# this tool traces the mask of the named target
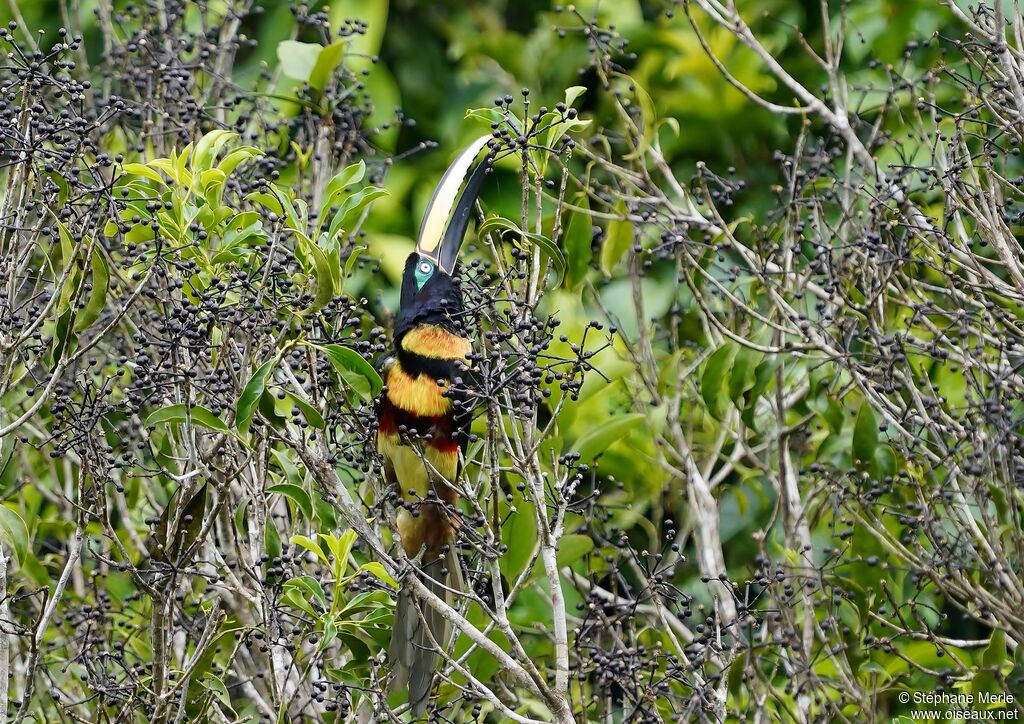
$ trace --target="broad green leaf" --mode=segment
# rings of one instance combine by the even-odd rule
[[[533,503],[524,499],[521,493],[516,492],[513,499],[516,510],[508,513],[507,517],[502,524],[501,533],[502,542],[508,547],[499,560],[500,571],[510,581],[515,581],[527,566],[537,541],[537,527],[536,510]]]
[[[323,550],[317,541],[306,536],[300,535],[294,535],[289,539],[292,544],[300,546],[313,553],[327,566],[329,561]]]
[[[729,396],[738,407],[741,403],[744,394],[748,389],[752,389],[756,382],[755,371],[763,355],[759,352],[746,347],[740,347],[734,359],[729,380]]]
[[[369,562],[360,566],[359,570],[369,572],[381,581],[392,587],[398,588],[398,582],[389,574],[381,563],[377,562]]]
[[[333,298],[335,292],[334,285],[334,275],[332,274],[331,261],[321,248],[302,233],[296,232],[302,241],[302,248],[310,257],[313,263],[316,286],[316,293],[309,309],[311,311],[318,311],[328,304]]]
[[[628,210],[621,200],[615,207],[615,212],[624,218],[609,221],[606,237],[601,248],[600,258],[601,268],[607,276],[611,276],[614,269],[632,245],[634,240],[633,223],[627,219]]]
[[[330,208],[345,191],[348,187],[361,181],[365,174],[365,164],[362,160],[358,162],[348,166],[333,177],[326,187],[320,209],[320,218],[322,222]]]
[[[575,449],[580,455],[582,461],[590,461],[606,451],[610,446],[624,438],[627,433],[646,419],[646,415],[634,413],[614,416],[604,422],[599,424],[578,439],[575,444]]]
[[[345,39],[339,39],[319,51],[315,62],[308,76],[308,84],[316,90],[321,92],[325,89],[332,74],[341,62],[343,57],[346,43]]]
[[[295,608],[307,613],[315,618],[320,617],[317,612],[297,588],[290,588],[282,594],[282,600],[287,604]]]
[[[496,123],[500,125],[504,125],[514,132],[517,136],[522,134],[522,127],[519,120],[514,114],[501,111],[494,107],[472,109],[466,112],[465,118],[472,118],[481,121],[489,126]]]
[[[563,568],[572,565],[581,559],[593,550],[594,546],[593,540],[590,536],[581,534],[570,534],[564,536],[559,540],[556,557],[558,567]]]
[[[320,413],[316,408],[292,393],[287,393],[289,402],[298,408],[308,423],[313,427],[319,429],[324,429],[325,425],[325,421]]]
[[[528,241],[539,247],[544,257],[551,260],[558,276],[556,286],[560,286],[565,276],[566,266],[565,258],[554,242],[542,235],[524,232],[513,222],[507,219],[499,217],[490,217],[481,224],[478,230],[478,235],[481,239],[489,233],[496,232],[499,236],[507,230],[520,239],[519,247],[525,249],[525,241]]]
[[[313,519],[313,507],[311,499],[308,493],[299,486],[288,483],[280,483],[266,488],[267,494],[280,494],[292,500],[308,521]]]
[[[892,448],[886,444],[879,444],[876,448],[870,471],[879,479],[896,474],[897,462],[896,456]]]
[[[224,144],[231,140],[238,138],[238,133],[222,129],[215,129],[203,135],[196,144],[192,156],[192,167],[194,172],[201,172],[211,169],[214,161]]]
[[[571,86],[566,89],[564,99],[565,105],[568,107],[572,107],[579,96],[586,92],[587,88],[584,86]]]
[[[566,250],[567,270],[566,281],[569,288],[576,288],[585,277],[593,256],[592,247],[593,235],[591,218],[587,212],[589,209],[588,202],[585,198],[575,203],[585,211],[573,211],[569,219],[565,233],[563,243]]]
[[[746,405],[741,416],[744,424],[755,430],[755,422],[754,415],[758,399],[763,395],[775,377],[775,373],[781,363],[781,357],[774,356],[760,362],[754,370],[754,385],[746,396]]]
[[[866,399],[861,405],[856,420],[852,440],[852,444],[854,456],[858,461],[870,463],[874,458],[875,452],[878,445],[879,433],[877,419],[874,411]]]
[[[27,526],[21,516],[7,504],[0,504],[0,534],[6,543],[12,546],[15,556],[19,563],[24,564],[27,555],[29,535]]]
[[[322,608],[326,610],[327,606],[327,597],[320,583],[314,577],[307,575],[302,576],[290,579],[284,583],[282,588],[285,590],[297,590],[304,598],[308,595],[311,596],[320,603]]]
[[[75,331],[83,331],[92,325],[99,317],[105,307],[109,285],[109,270],[101,250],[96,242],[91,256],[90,263],[92,274],[92,289],[85,307],[78,314],[74,325]]]
[[[266,381],[277,361],[272,359],[260,365],[246,384],[236,405],[235,427],[241,431],[247,431],[251,423],[253,413],[259,400],[266,388]]]
[[[164,177],[159,173],[151,168],[150,166],[138,163],[126,163],[121,166],[122,171],[126,174],[134,176],[138,176],[152,180],[164,185],[166,184]]]
[[[265,552],[272,559],[278,558],[282,552],[282,548],[280,534],[272,518],[268,516],[265,523],[264,532]]]
[[[378,198],[388,195],[387,191],[374,187],[366,187],[347,197],[333,217],[328,233],[331,238],[335,237],[343,230],[351,230],[354,223],[365,207]]]
[[[256,147],[248,146],[237,148],[228,154],[216,167],[229,177],[233,171],[240,163],[263,154],[262,150]]]
[[[247,195],[246,200],[259,205],[280,216],[284,215],[284,208],[280,200],[272,194],[259,192],[255,192]]]
[[[345,263],[344,272],[342,280],[342,285],[351,276],[360,257],[367,251],[368,247],[365,245],[359,245],[352,248],[348,258]]]
[[[335,576],[339,579],[343,577],[348,565],[348,558],[357,537],[356,533],[351,530],[347,530],[340,536],[336,536],[329,534],[319,534],[319,537],[327,544],[328,548],[334,557],[333,565]]]
[[[311,73],[316,65],[324,46],[314,43],[308,43],[292,40],[286,40],[279,43],[277,47],[277,55],[280,65],[281,72],[287,77],[304,82],[309,82]]]
[[[174,404],[160,408],[149,415],[146,420],[146,425],[153,425],[161,423],[184,423],[190,421],[194,424],[213,430],[221,432],[228,432],[229,428],[227,424],[211,411],[203,406],[190,406],[183,404]]]
[[[383,382],[374,368],[360,355],[352,349],[336,344],[331,344],[316,347],[324,351],[332,365],[344,377],[349,372],[353,372],[366,380],[369,384],[369,389],[364,397],[374,398],[379,394],[383,386]]]
[[[710,415],[716,419],[721,420],[724,416],[729,399],[727,383],[737,349],[734,344],[726,343],[712,354],[707,361],[701,379],[701,394]]]
[[[1007,653],[1006,637],[1005,632],[1001,629],[996,628],[992,632],[988,646],[984,650],[982,658],[982,662],[985,667],[992,668],[997,670],[1006,664],[1011,663],[1011,660]]]

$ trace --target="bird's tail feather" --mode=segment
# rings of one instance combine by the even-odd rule
[[[407,687],[408,699],[413,717],[422,716],[428,704],[434,675],[438,667],[441,648],[447,649],[451,633],[451,624],[428,603],[418,600],[410,585],[403,585],[398,596],[389,654],[393,676],[390,688],[392,692]],[[423,582],[429,590],[450,605],[455,597],[448,589],[459,591],[463,588],[460,566],[453,544],[446,557],[434,560],[422,566]]]

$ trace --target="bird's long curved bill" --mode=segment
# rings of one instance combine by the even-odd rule
[[[474,160],[492,136],[486,135],[477,139],[467,146],[451,164],[435,189],[423,218],[416,249],[419,254],[431,259],[445,272],[452,273],[472,211],[473,205],[480,191],[486,173],[487,163],[482,163],[475,169],[460,196],[459,190]]]

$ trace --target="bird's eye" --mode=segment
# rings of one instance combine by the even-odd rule
[[[421,272],[425,274],[430,272],[432,268],[430,262],[422,262],[419,268]]]

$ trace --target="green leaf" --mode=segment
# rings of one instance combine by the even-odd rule
[[[255,408],[266,387],[266,381],[276,362],[275,358],[260,365],[246,384],[236,405],[236,411],[234,424],[237,429],[244,432],[249,428]]]
[[[369,562],[360,566],[359,571],[367,571],[383,582],[390,586],[397,588],[399,583],[389,574],[381,563],[377,562]]]
[[[147,544],[151,558],[157,560],[177,564],[197,540],[202,529],[207,503],[207,483],[203,483],[187,502],[183,504],[181,500],[185,487],[177,487],[162,512],[155,530]],[[176,527],[173,531],[170,524],[176,520]]]
[[[558,276],[556,286],[560,286],[565,277],[566,259],[553,241],[542,235],[524,232],[513,222],[505,218],[493,216],[485,220],[478,229],[478,237],[482,238],[491,232],[497,232],[499,237],[507,230],[519,238],[519,247],[524,249],[524,242],[529,241],[539,247],[544,256],[552,262]]]
[[[758,399],[763,395],[775,377],[775,373],[782,361],[780,356],[774,356],[760,362],[754,370],[754,384],[746,396],[746,405],[741,415],[743,421],[750,429],[755,429],[755,422],[754,415]]]
[[[528,565],[537,540],[537,521],[535,504],[524,499],[521,493],[516,492],[513,499],[516,510],[509,513],[501,528],[502,543],[507,546],[506,552],[500,556],[499,565],[502,573],[509,581],[515,581]]]
[[[496,123],[507,126],[510,129],[517,135],[522,135],[522,127],[520,121],[514,114],[501,111],[493,107],[473,109],[466,112],[465,118],[473,118],[489,125]]]
[[[92,276],[92,288],[86,305],[77,316],[74,327],[75,331],[82,331],[88,328],[97,320],[105,306],[109,285],[109,270],[101,250],[96,243],[90,261]]]
[[[351,276],[359,259],[369,248],[365,245],[359,245],[353,247],[345,264],[342,285],[344,289],[344,282],[348,280]]]
[[[319,560],[325,565],[329,565],[329,561],[323,550],[317,541],[306,536],[300,535],[293,535],[290,539],[291,543],[302,547],[316,555]]]
[[[896,455],[890,446],[886,444],[879,444],[876,448],[871,468],[873,474],[878,480],[896,474],[897,462]]]
[[[289,78],[309,83],[311,74],[319,59],[323,46],[319,44],[302,42],[293,40],[286,40],[279,43],[277,47],[277,55],[282,73]]]
[[[588,202],[585,198],[575,205],[582,207],[586,211],[574,211],[570,217],[563,241],[566,250],[567,264],[567,272],[566,281],[569,288],[576,288],[585,277],[593,256],[592,247],[593,234],[591,219],[588,213]]]
[[[297,396],[289,392],[287,394],[289,401],[299,409],[306,420],[312,427],[319,429],[324,429],[326,425],[323,417],[317,409]]]
[[[989,644],[985,649],[983,653],[982,660],[983,665],[987,668],[998,669],[1004,665],[1012,662],[1007,653],[1006,639],[1005,632],[1001,629],[994,629],[991,635]]]
[[[348,565],[348,558],[357,537],[356,533],[351,530],[347,530],[340,536],[336,536],[329,534],[319,534],[319,537],[327,544],[328,548],[334,557],[333,567],[333,571],[337,580],[343,577]]]
[[[607,450],[611,445],[625,437],[628,432],[648,417],[643,414],[636,413],[613,416],[605,422],[596,426],[577,440],[574,447],[584,461],[592,460]]]
[[[632,246],[634,239],[633,227],[632,222],[627,219],[628,211],[624,203],[620,201],[616,206],[615,211],[624,218],[609,222],[606,237],[601,248],[600,260],[601,268],[607,276],[611,276],[612,272],[623,256]]]
[[[291,588],[283,593],[282,600],[287,604],[295,608],[307,613],[315,618],[319,618],[319,615],[309,602],[305,599],[300,591],[295,588]]]
[[[311,87],[321,92],[325,89],[332,74],[341,62],[344,54],[345,40],[339,39],[319,51],[314,64],[308,75],[308,82]]]
[[[123,172],[129,175],[143,177],[157,182],[161,184],[166,185],[164,178],[161,174],[150,167],[146,165],[138,163],[126,163],[121,166]]]
[[[388,195],[387,191],[374,187],[366,187],[348,197],[341,205],[332,220],[328,234],[332,238],[338,235],[342,229],[350,230],[355,220],[365,207],[377,198]]]
[[[194,172],[201,172],[211,169],[214,161],[225,143],[238,137],[238,133],[221,129],[215,129],[204,134],[196,144],[192,156],[192,167]]]
[[[211,411],[203,406],[190,406],[183,404],[174,404],[160,408],[149,415],[146,420],[146,425],[153,425],[161,423],[185,423],[191,421],[192,424],[220,432],[228,432],[230,427]]]
[[[259,192],[255,192],[247,195],[246,200],[259,205],[280,216],[284,215],[284,208],[280,200],[272,194]]]
[[[298,590],[303,597],[312,596],[321,606],[325,611],[327,608],[327,597],[320,583],[314,577],[307,575],[302,576],[290,579],[283,584],[283,589],[293,589]]]
[[[585,86],[571,86],[566,89],[565,93],[564,102],[567,107],[572,107],[576,99],[588,90]]]
[[[241,163],[261,155],[263,155],[263,151],[257,147],[245,146],[236,149],[229,153],[217,166],[226,176],[230,176],[234,169]]]
[[[701,379],[701,393],[710,415],[718,420],[722,420],[729,400],[727,382],[737,350],[736,345],[727,343],[714,352],[707,360]]]
[[[21,516],[9,505],[3,503],[0,507],[0,536],[6,542],[12,546],[17,560],[23,565],[27,557],[29,536],[27,527]]]
[[[280,494],[292,500],[308,521],[313,519],[313,508],[312,501],[308,493],[299,486],[288,483],[280,483],[266,488],[267,494]]]
[[[879,433],[876,415],[866,399],[861,405],[857,416],[853,433],[852,442],[854,457],[860,461],[870,463],[874,458],[875,452],[878,445]]]
[[[331,344],[322,346],[316,345],[316,347],[324,352],[337,372],[345,379],[347,372],[353,372],[366,380],[370,384],[366,394],[360,394],[366,399],[375,398],[380,392],[383,386],[383,382],[374,368],[360,355],[352,349],[336,344]]]
[[[264,530],[265,544],[265,552],[272,559],[278,558],[282,552],[280,534],[272,518],[268,516],[265,522]]]
[[[740,347],[734,359],[728,385],[730,399],[739,406],[746,391],[753,388],[756,381],[755,374],[756,368],[762,357],[761,353],[746,347]]]
[[[320,209],[320,216],[321,220],[326,217],[327,212],[336,201],[338,197],[342,195],[348,187],[361,181],[365,174],[365,164],[362,160],[358,162],[348,166],[333,177],[326,187]]]
[[[570,566],[580,560],[594,549],[594,541],[590,536],[581,534],[570,534],[564,536],[559,540],[556,558],[558,567],[562,568]]]
[[[302,241],[302,247],[311,258],[313,262],[316,285],[316,295],[308,310],[315,311],[321,309],[331,301],[335,294],[334,283],[334,274],[332,276],[331,261],[320,247],[302,233],[295,231]]]

